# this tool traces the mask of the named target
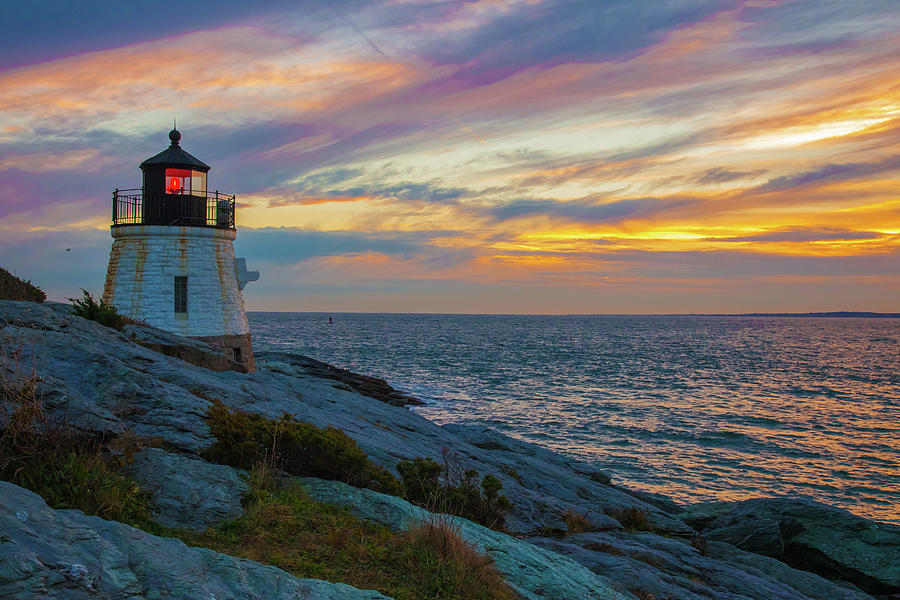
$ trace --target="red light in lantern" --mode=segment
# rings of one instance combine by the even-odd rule
[[[167,192],[172,193],[176,193],[180,191],[182,186],[179,178],[173,177],[170,181]]]

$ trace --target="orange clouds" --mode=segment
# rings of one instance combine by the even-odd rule
[[[15,155],[0,157],[0,171],[11,169],[19,169],[24,171],[39,172],[57,170],[68,170],[81,169],[95,172],[110,164],[111,159],[107,157],[100,157],[99,152],[92,149],[66,151],[57,153],[35,153]]]
[[[191,114],[194,124],[210,121],[211,112],[229,120],[253,120],[307,112],[334,111],[353,103],[409,84],[417,76],[415,70],[403,64],[360,57],[352,57],[255,27],[234,27],[222,30],[197,32],[102,52],[93,52],[32,67],[24,67],[0,75],[0,111],[22,123],[43,118],[71,123],[76,118],[84,127],[106,123],[112,115],[123,114],[147,115],[159,110]]]

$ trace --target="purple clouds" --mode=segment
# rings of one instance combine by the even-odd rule
[[[848,264],[872,279],[862,296],[876,301],[900,283],[881,257],[897,255],[900,115],[894,90],[900,17],[891,2],[812,2],[513,0],[427,2],[341,0],[338,4],[274,2],[260,8],[228,1],[213,7],[190,0],[175,6],[99,3],[89,9],[45,2],[5,6],[0,27],[0,238],[10,265],[60,276],[55,266],[7,250],[38,240],[52,248],[74,232],[92,238],[93,257],[100,256],[112,188],[139,186],[138,162],[164,148],[172,117],[177,116],[186,149],[212,166],[209,187],[238,194],[239,247],[271,268],[279,290],[259,285],[260,301],[273,308],[308,278],[352,300],[356,286],[420,289],[421,310],[428,310],[429,290],[458,288],[478,299],[497,286],[518,286],[509,301],[524,301],[522,290],[563,286],[587,305],[596,285],[610,285],[624,297],[675,286],[697,302],[712,302],[709,287],[732,290],[702,310],[725,311],[771,272],[771,286],[835,274],[826,286],[838,287]]]

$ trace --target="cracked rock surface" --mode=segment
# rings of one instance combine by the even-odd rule
[[[390,600],[380,593],[360,590],[347,585],[294,577],[278,568],[224,555],[202,548],[190,548],[179,540],[157,537],[123,524],[85,515],[77,510],[52,510],[35,494],[6,482],[0,482],[0,598],[22,600],[49,599],[82,600],[102,598],[120,600],[166,599],[177,600],[227,600],[253,598],[280,600]]]

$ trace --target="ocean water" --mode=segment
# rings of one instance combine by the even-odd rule
[[[456,422],[480,424],[600,466],[619,483],[635,489],[662,493],[682,502],[743,499],[767,495],[801,494],[876,519],[900,524],[900,319],[643,316],[522,316],[383,314],[250,313],[255,348],[294,351],[354,371],[377,376],[428,403],[416,411],[438,423]]]

